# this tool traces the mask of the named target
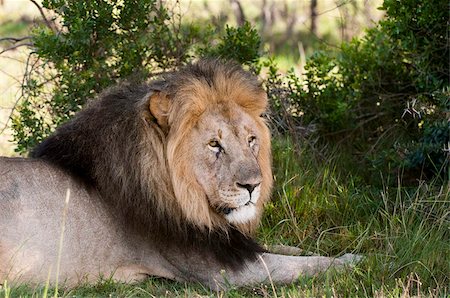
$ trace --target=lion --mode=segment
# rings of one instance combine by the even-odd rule
[[[140,84],[123,83],[104,92],[31,151],[31,158],[0,158],[0,282],[6,280],[10,283],[62,283],[69,287],[84,283],[94,283],[104,277],[125,282],[137,282],[151,275],[184,282],[198,282],[215,289],[260,283],[270,280],[276,283],[291,283],[302,275],[312,275],[346,263],[343,259],[315,256],[306,257],[281,255],[268,252],[254,240],[253,235],[260,222],[264,206],[270,197],[272,184],[270,132],[263,116],[267,108],[267,96],[258,79],[236,63],[217,59],[203,59],[150,83]]]

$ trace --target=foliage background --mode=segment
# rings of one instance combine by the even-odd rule
[[[245,1],[241,3],[244,19],[248,21],[255,26],[262,37],[262,52],[270,53],[283,71],[293,66],[297,73],[301,72],[306,59],[316,49],[322,45],[327,44],[334,46],[338,45],[340,40],[346,40],[361,33],[364,27],[371,26],[380,18],[383,13],[375,8],[380,4],[381,0],[367,2],[359,1],[344,1],[322,0],[317,2],[315,21],[318,25],[312,30],[310,6],[310,1]],[[46,25],[54,16],[50,11],[44,10],[48,22],[43,20],[37,5],[41,4],[41,0],[4,0],[0,10],[0,46],[5,52],[0,55],[0,87],[2,91],[0,99],[0,153],[10,155],[14,154],[10,126],[11,122],[7,122],[11,109],[22,94],[20,87],[23,82],[23,73],[33,67],[27,57],[33,48],[29,47],[31,43],[28,38],[38,25]],[[242,23],[242,17],[236,9],[235,1],[199,1],[166,1],[168,13],[183,18],[183,24],[178,23],[170,26],[180,27],[185,25],[189,27],[197,26],[206,31],[210,30],[214,33],[224,33],[227,24],[235,27]],[[6,37],[26,38],[22,40],[10,40]],[[111,17],[107,17],[105,21],[111,21]],[[81,36],[88,34],[81,32]]]

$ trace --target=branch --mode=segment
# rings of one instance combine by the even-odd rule
[[[3,134],[6,129],[7,129],[9,121],[11,120],[11,117],[15,110],[19,102],[24,96],[24,88],[21,88],[20,91],[21,92],[20,96],[16,99],[5,124],[1,130],[0,128],[0,135]],[[32,55],[36,53],[35,52],[31,52],[30,54],[29,52],[25,65],[25,73],[22,79],[22,87],[25,83],[26,78],[28,70],[28,69],[30,65]]]
[[[38,9],[42,17],[48,28],[49,28],[54,32],[56,32],[57,31],[53,22],[48,19],[47,18],[44,12],[42,7],[34,0],[30,0]]]
[[[5,49],[2,51],[0,51],[0,55],[6,52],[17,49],[18,48],[24,46],[32,47],[34,45],[31,43],[20,43],[22,44],[17,44]]]
[[[239,0],[230,0],[231,5],[235,15],[237,22],[239,26],[243,26],[246,20],[246,18],[241,4]]]
[[[0,135],[2,135],[8,127],[9,122],[17,106],[20,99],[20,98],[15,101],[13,106],[10,110],[10,112],[4,125],[0,131]]]
[[[350,3],[350,2],[343,1],[343,2],[339,4],[334,7],[327,10],[325,10],[316,14],[316,16],[319,16],[327,13],[337,9]]]
[[[26,36],[24,37],[19,38],[13,37],[8,37],[0,38],[0,42],[7,41],[14,43],[15,43],[28,39],[32,39],[32,37],[30,36]]]
[[[311,14],[308,19],[307,17],[304,21],[301,22],[312,35],[318,40],[322,43],[334,48],[339,48],[339,46],[332,44],[331,44],[327,42],[323,39],[319,37],[313,29],[317,29],[316,28],[312,28],[306,24],[310,17],[311,19]],[[335,6],[335,7],[325,10],[321,12],[316,12],[314,16],[314,17],[318,18],[317,17],[330,12],[350,3],[351,2],[343,1]]]

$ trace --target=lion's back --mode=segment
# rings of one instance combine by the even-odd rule
[[[53,194],[63,185],[68,183],[71,179],[67,174],[45,162],[39,160],[22,158],[14,158],[0,157],[0,198],[2,204],[15,204],[24,203],[31,204],[36,203],[35,199],[29,199],[33,197],[36,198],[42,193]]]

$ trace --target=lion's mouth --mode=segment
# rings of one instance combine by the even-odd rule
[[[225,207],[226,208],[222,208],[218,211],[221,213],[225,215],[227,215],[231,213],[232,211],[236,209],[237,208],[233,208]]]
[[[254,204],[250,199],[248,202],[243,205],[242,205],[238,207],[223,207],[218,209],[218,212],[224,214],[224,215],[228,215],[234,211],[235,211],[245,206],[249,206],[250,204],[254,205]]]

